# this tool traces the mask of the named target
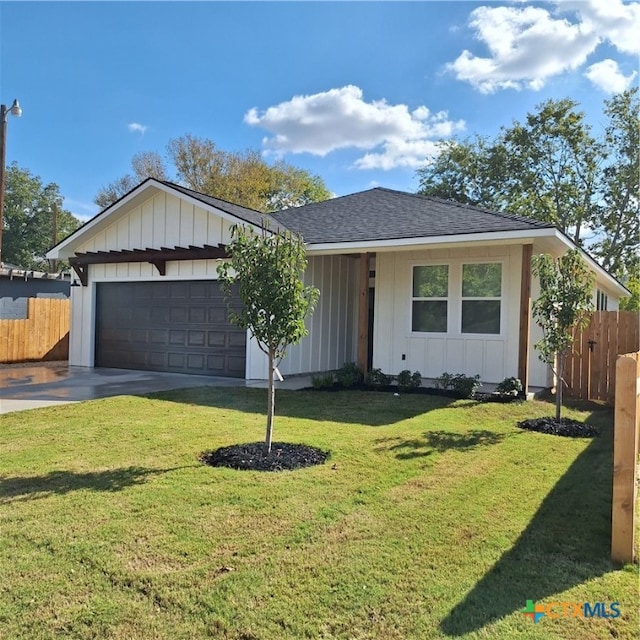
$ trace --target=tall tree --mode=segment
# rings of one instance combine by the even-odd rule
[[[543,337],[535,346],[539,353],[540,359],[554,369],[556,376],[556,419],[559,420],[561,416],[565,364],[574,342],[576,328],[584,328],[588,321],[588,313],[592,311],[593,285],[593,275],[589,270],[578,249],[572,249],[556,261],[548,253],[534,256],[532,262],[532,271],[540,280],[540,294],[532,306],[534,318],[542,329]]]
[[[459,141],[454,139],[441,141],[437,144],[438,154],[432,163],[418,171],[420,178],[420,193],[449,200],[496,209],[502,209],[510,204],[505,200],[505,192],[507,171],[505,146],[498,141],[492,141],[485,137],[477,136]]]
[[[105,208],[125,195],[141,182],[150,177],[160,180],[168,180],[166,167],[161,156],[155,152],[143,152],[134,155],[131,162],[133,171],[133,174],[127,174],[100,188],[99,192],[94,199],[95,204],[102,208]]]
[[[308,333],[305,324],[306,317],[314,310],[320,292],[312,286],[305,286],[301,278],[307,265],[305,245],[301,238],[288,232],[271,233],[267,230],[257,233],[236,224],[232,229],[232,241],[228,245],[230,260],[219,265],[218,270],[221,286],[229,303],[232,287],[237,286],[242,306],[238,310],[230,306],[229,313],[230,321],[242,328],[250,330],[260,349],[268,356],[268,404],[265,443],[265,454],[269,454],[271,450],[275,404],[274,369],[285,355],[287,346],[298,342]]]
[[[4,222],[2,257],[4,263],[13,264],[21,268],[48,271],[50,266],[45,257],[46,252],[54,245],[54,230],[57,240],[61,240],[80,226],[80,222],[68,211],[62,208],[63,199],[59,192],[59,187],[56,183],[43,184],[42,179],[26,169],[20,168],[14,163],[7,168],[6,179]]]
[[[448,140],[440,144],[440,155],[430,164],[419,170],[420,193],[448,198],[535,218],[554,224],[579,244],[585,244],[606,264],[613,269],[614,263],[606,258],[616,246],[624,256],[624,262],[634,251],[622,238],[635,240],[637,236],[633,211],[622,217],[607,204],[607,200],[618,202],[618,210],[637,206],[637,197],[625,199],[625,194],[633,192],[634,184],[626,176],[638,176],[638,171],[633,172],[633,163],[638,161],[637,125],[637,101],[634,120],[631,100],[619,98],[612,100],[606,112],[610,119],[606,136],[595,138],[576,102],[568,99],[548,101],[538,106],[536,112],[528,114],[524,123],[516,122],[505,128],[492,140],[478,137],[462,141]],[[614,155],[626,161],[613,160]],[[604,188],[603,175],[608,177]]]
[[[271,164],[265,161],[259,151],[251,149],[238,152],[231,152],[219,149],[212,140],[200,138],[189,134],[169,141],[167,147],[167,158],[176,170],[176,181],[196,191],[266,213],[331,198],[331,194],[320,177],[281,161]],[[158,154],[150,152],[133,158],[132,164],[134,173],[125,175],[101,189],[95,200],[96,204],[105,208],[149,176],[164,180],[170,180],[164,163]]]
[[[600,257],[604,267],[619,277],[640,278],[640,258],[639,254],[640,234],[640,122],[638,88],[636,87],[615,96],[606,102],[604,112],[609,118],[604,134],[604,166],[601,178],[601,196],[603,201],[597,226],[601,229],[600,239],[595,243],[594,252]]]
[[[550,100],[538,106],[539,112],[527,115],[525,124],[517,123],[502,131],[501,140],[505,146],[508,160],[506,182],[508,187],[507,202],[512,213],[533,216],[543,221],[553,223],[580,245],[586,230],[592,228],[597,216],[597,185],[598,163],[601,156],[600,146],[590,133],[590,128],[585,122],[584,114],[576,109],[578,105],[574,100],[565,99],[561,100]]]

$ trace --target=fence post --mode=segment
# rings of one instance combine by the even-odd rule
[[[621,563],[630,563],[634,561],[634,520],[637,491],[636,480],[636,466],[638,450],[639,365],[639,353],[618,356],[616,366],[615,410],[614,425],[614,457],[613,480],[612,515],[611,556],[613,561]]]

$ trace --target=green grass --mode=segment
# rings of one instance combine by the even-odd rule
[[[243,640],[325,638],[402,640],[432,638],[566,639],[635,638],[638,630],[638,566],[619,569],[609,561],[611,490],[611,410],[594,407],[568,409],[565,415],[600,425],[602,438],[576,441],[517,429],[517,420],[553,414],[550,403],[485,404],[434,397],[357,392],[277,392],[275,439],[316,446],[332,452],[327,465],[274,474],[205,467],[196,460],[201,451],[263,438],[266,391],[239,389],[195,389],[141,397],[123,397],[4,415],[0,435],[0,638],[11,640],[54,638],[140,640],[220,638]],[[547,604],[553,602],[619,602],[622,615],[616,619],[544,619],[535,624],[520,612],[528,599]]]

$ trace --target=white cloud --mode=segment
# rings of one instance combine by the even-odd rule
[[[255,108],[251,109],[245,114],[244,121],[251,126],[260,126],[274,135],[262,139],[267,150],[277,154],[307,152],[321,157],[339,149],[353,148],[367,150],[381,150],[367,154],[355,162],[354,167],[365,169],[377,168],[390,169],[396,167],[416,167],[424,163],[426,152],[432,153],[433,141],[464,129],[464,121],[451,121],[446,112],[432,113],[424,104],[411,111],[405,104],[391,105],[384,100],[366,102],[359,87],[350,85],[307,96],[295,96],[290,100],[271,107],[262,112]]]
[[[561,11],[574,10],[581,20],[582,24],[592,29],[621,52],[628,54],[640,54],[640,2],[624,3],[620,0],[562,0],[558,6]]]
[[[469,82],[482,93],[490,93],[507,88],[540,90],[551,77],[580,68],[601,43],[606,41],[625,54],[640,52],[640,2],[624,4],[619,0],[556,0],[557,15],[552,15],[547,9],[532,6],[520,7],[480,7],[471,12],[469,22],[477,37],[489,49],[489,57],[480,57],[465,49],[455,61],[445,66],[460,80]],[[560,17],[561,13],[572,16],[573,21]]]
[[[549,77],[580,67],[599,42],[598,36],[588,28],[552,18],[547,10],[530,6],[524,8],[502,7],[479,7],[471,13],[470,26],[476,30],[477,38],[487,44],[491,57],[479,57],[466,50],[452,63],[446,67],[455,73],[457,79],[469,82],[482,93],[492,93],[499,89],[511,88],[520,89],[526,87],[536,90],[542,88]]]
[[[619,67],[617,62],[611,59],[607,59],[589,66],[584,75],[596,86],[602,90],[610,94],[619,93],[629,88],[637,74],[635,70],[628,76],[624,76]]]
[[[139,123],[134,122],[127,125],[130,132],[138,132],[143,135],[145,135],[144,134],[148,128],[146,125],[139,124]]]

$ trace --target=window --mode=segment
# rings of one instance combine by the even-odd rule
[[[431,265],[429,266],[417,266],[413,268],[412,311],[412,332],[447,332],[448,310],[449,265]]]
[[[596,311],[606,311],[608,308],[608,297],[605,293],[598,289],[596,293]]]
[[[479,264],[462,264],[462,308],[461,333],[486,334],[500,334],[501,330],[500,322],[501,314],[502,265],[498,263],[483,263]]]

